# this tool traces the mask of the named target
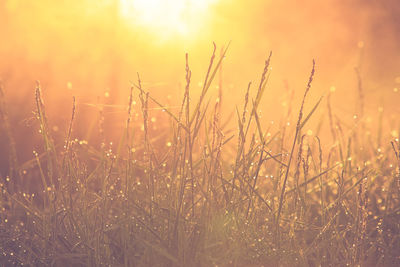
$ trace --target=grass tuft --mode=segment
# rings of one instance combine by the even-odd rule
[[[358,71],[359,118],[350,126],[335,114],[329,94],[326,99],[330,136],[319,136],[320,121],[315,135],[304,132],[305,125],[318,113],[324,98],[320,98],[307,114],[305,109],[315,72],[314,61],[293,129],[286,123],[292,119],[294,90],[287,88],[289,108],[284,114],[278,130],[274,133],[259,112],[266,92],[272,53],[268,55],[255,93],[249,83],[243,96],[243,106],[236,107],[237,125],[223,123],[221,67],[229,46],[217,56],[215,43],[199,99],[193,100],[191,67],[186,53],[185,77],[186,85],[179,108],[174,110],[158,101],[143,85],[139,76],[129,90],[126,122],[121,130],[115,152],[112,144],[107,144],[104,135],[105,124],[101,107],[98,123],[101,144],[97,146],[73,137],[79,99],[73,98],[71,119],[66,127],[65,139],[60,144],[64,149],[52,138],[40,84],[35,87],[36,114],[43,150],[34,153],[34,159],[24,163],[17,162],[17,151],[7,112],[3,86],[0,82],[0,120],[9,143],[10,166],[7,175],[0,173],[0,265],[59,266],[388,266],[400,266],[400,144],[383,125],[376,131],[361,121],[368,111],[364,106],[364,92]],[[163,110],[157,119],[165,122],[158,131],[152,128],[154,106]],[[213,102],[209,91],[219,71],[219,89],[217,101]],[[28,180],[34,182],[28,187],[23,184]],[[376,138],[364,134],[377,132]]]

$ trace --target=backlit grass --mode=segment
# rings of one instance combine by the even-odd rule
[[[36,115],[44,149],[34,152],[31,162],[18,162],[12,124],[7,117],[7,108],[1,87],[0,120],[10,144],[10,166],[7,174],[1,173],[0,224],[0,265],[54,266],[366,266],[400,266],[400,142],[391,129],[371,128],[365,121],[363,90],[360,82],[356,116],[353,125],[344,125],[334,113],[329,93],[314,103],[308,103],[308,96],[313,94],[312,82],[319,69],[313,64],[310,68],[310,76],[305,78],[303,97],[298,107],[288,98],[289,107],[278,131],[270,132],[265,117],[259,114],[262,97],[268,97],[267,85],[272,55],[267,58],[259,83],[248,86],[243,93],[243,104],[232,108],[234,116],[226,116],[221,110],[222,94],[216,101],[207,94],[216,77],[226,50],[218,57],[214,49],[199,97],[192,97],[190,59],[186,56],[186,85],[179,109],[171,109],[146,90],[138,76],[127,96],[126,126],[119,130],[119,143],[110,144],[102,135],[102,119],[99,123],[99,146],[74,138],[74,122],[79,113],[76,107],[77,100],[72,99],[71,120],[62,143],[55,142],[50,133],[46,110],[39,82],[35,88]],[[329,136],[319,136],[320,128],[310,131],[306,124],[320,109],[322,104],[328,107],[324,125]],[[164,121],[158,130],[151,129],[156,119],[150,115],[154,107],[163,111],[157,121]]]

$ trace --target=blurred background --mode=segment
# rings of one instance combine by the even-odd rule
[[[334,111],[340,116],[351,119],[356,109],[358,80],[354,68],[359,69],[365,96],[365,105],[373,121],[379,107],[385,106],[385,117],[389,123],[397,118],[399,113],[400,63],[400,6],[397,0],[307,0],[253,1],[225,0],[175,0],[171,1],[141,0],[1,0],[0,5],[0,78],[4,85],[9,116],[17,143],[27,151],[29,156],[19,155],[22,159],[32,157],[31,151],[38,145],[37,122],[33,119],[35,80],[41,82],[48,115],[56,136],[64,137],[71,114],[72,96],[77,98],[77,118],[75,133],[79,138],[87,138],[87,123],[97,119],[98,111],[93,105],[106,104],[111,105],[104,110],[106,137],[110,140],[123,126],[131,81],[136,82],[139,72],[144,87],[153,96],[172,108],[178,104],[183,92],[185,73],[185,52],[189,53],[189,61],[192,72],[192,90],[194,97],[200,91],[212,51],[212,41],[217,44],[217,54],[231,42],[222,70],[212,88],[211,97],[222,85],[223,99],[222,106],[231,113],[235,104],[241,105],[248,82],[253,81],[255,90],[267,56],[272,50],[271,75],[261,107],[265,121],[279,119],[287,105],[287,93],[293,89],[297,104],[304,91],[312,65],[312,59],[316,59],[316,73],[308,108],[322,95],[331,92]],[[8,143],[3,130],[0,134],[1,166],[5,166]],[[324,116],[325,103],[317,120]]]

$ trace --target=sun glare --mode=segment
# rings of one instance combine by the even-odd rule
[[[139,25],[152,29],[157,34],[166,35],[177,34],[186,35],[199,29],[201,25],[205,23],[211,4],[216,2],[218,0],[135,0],[120,0],[121,14],[127,19],[138,25]]]

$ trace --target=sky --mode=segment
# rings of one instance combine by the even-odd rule
[[[279,1],[240,1],[212,0],[209,6],[198,11],[192,10],[186,15],[191,17],[186,34],[182,34],[172,26],[151,25],[153,16],[160,17],[159,13],[149,13],[141,19],[133,4],[127,9],[126,2],[136,2],[127,0],[118,2],[112,0],[96,1],[95,6],[92,1],[5,0],[0,7],[3,21],[0,33],[4,40],[0,46],[0,55],[3,59],[0,65],[0,74],[3,80],[15,84],[24,79],[27,86],[37,79],[48,86],[49,94],[63,97],[62,92],[70,83],[79,95],[99,95],[108,90],[114,95],[124,95],[123,88],[129,87],[129,81],[136,79],[138,71],[151,86],[164,84],[173,87],[184,79],[184,54],[188,52],[195,77],[199,82],[203,79],[214,42],[221,48],[231,42],[225,65],[225,77],[227,85],[233,83],[239,93],[248,82],[257,79],[262,69],[264,59],[272,50],[274,71],[271,80],[276,82],[273,87],[285,80],[297,87],[307,79],[312,59],[317,61],[319,79],[324,87],[350,82],[352,74],[350,70],[359,65],[362,76],[367,76],[371,86],[393,87],[395,78],[400,75],[398,56],[400,49],[400,25],[399,20],[400,7],[393,0],[373,1],[348,0],[304,1],[283,0]],[[164,11],[173,13],[174,7]],[[169,16],[161,17],[168,22]]]
[[[223,62],[222,71],[210,92],[210,98],[218,92],[217,85],[221,84],[223,88],[224,106],[231,110],[236,105],[241,105],[249,81],[257,85],[266,57],[272,51],[270,76],[266,93],[261,108],[269,121],[281,116],[288,88],[295,93],[295,105],[302,95],[311,70],[312,60],[316,59],[316,73],[309,105],[335,88],[332,100],[338,113],[351,118],[354,113],[357,99],[357,76],[353,68],[358,67],[366,97],[366,107],[373,115],[384,102],[392,117],[400,112],[397,106],[400,97],[395,88],[400,88],[400,8],[396,0],[307,0],[301,1],[289,0],[271,1],[208,0],[206,5],[200,5],[199,1],[177,0],[166,2],[151,0],[151,7],[137,0],[67,0],[62,1],[40,0],[2,0],[0,4],[0,78],[4,83],[10,116],[17,122],[16,129],[20,127],[30,131],[34,130],[31,121],[34,108],[34,89],[36,80],[40,80],[50,121],[63,129],[69,120],[72,96],[76,96],[78,105],[77,113],[84,127],[97,113],[92,104],[100,103],[116,105],[107,112],[111,114],[126,114],[121,106],[127,104],[131,82],[136,82],[138,72],[144,87],[153,96],[173,106],[183,93],[185,74],[185,53],[189,53],[189,62],[192,73],[192,86],[193,98],[200,92],[215,41],[217,54],[230,43],[227,55]],[[114,125],[110,118],[110,125],[122,127],[121,121]]]

